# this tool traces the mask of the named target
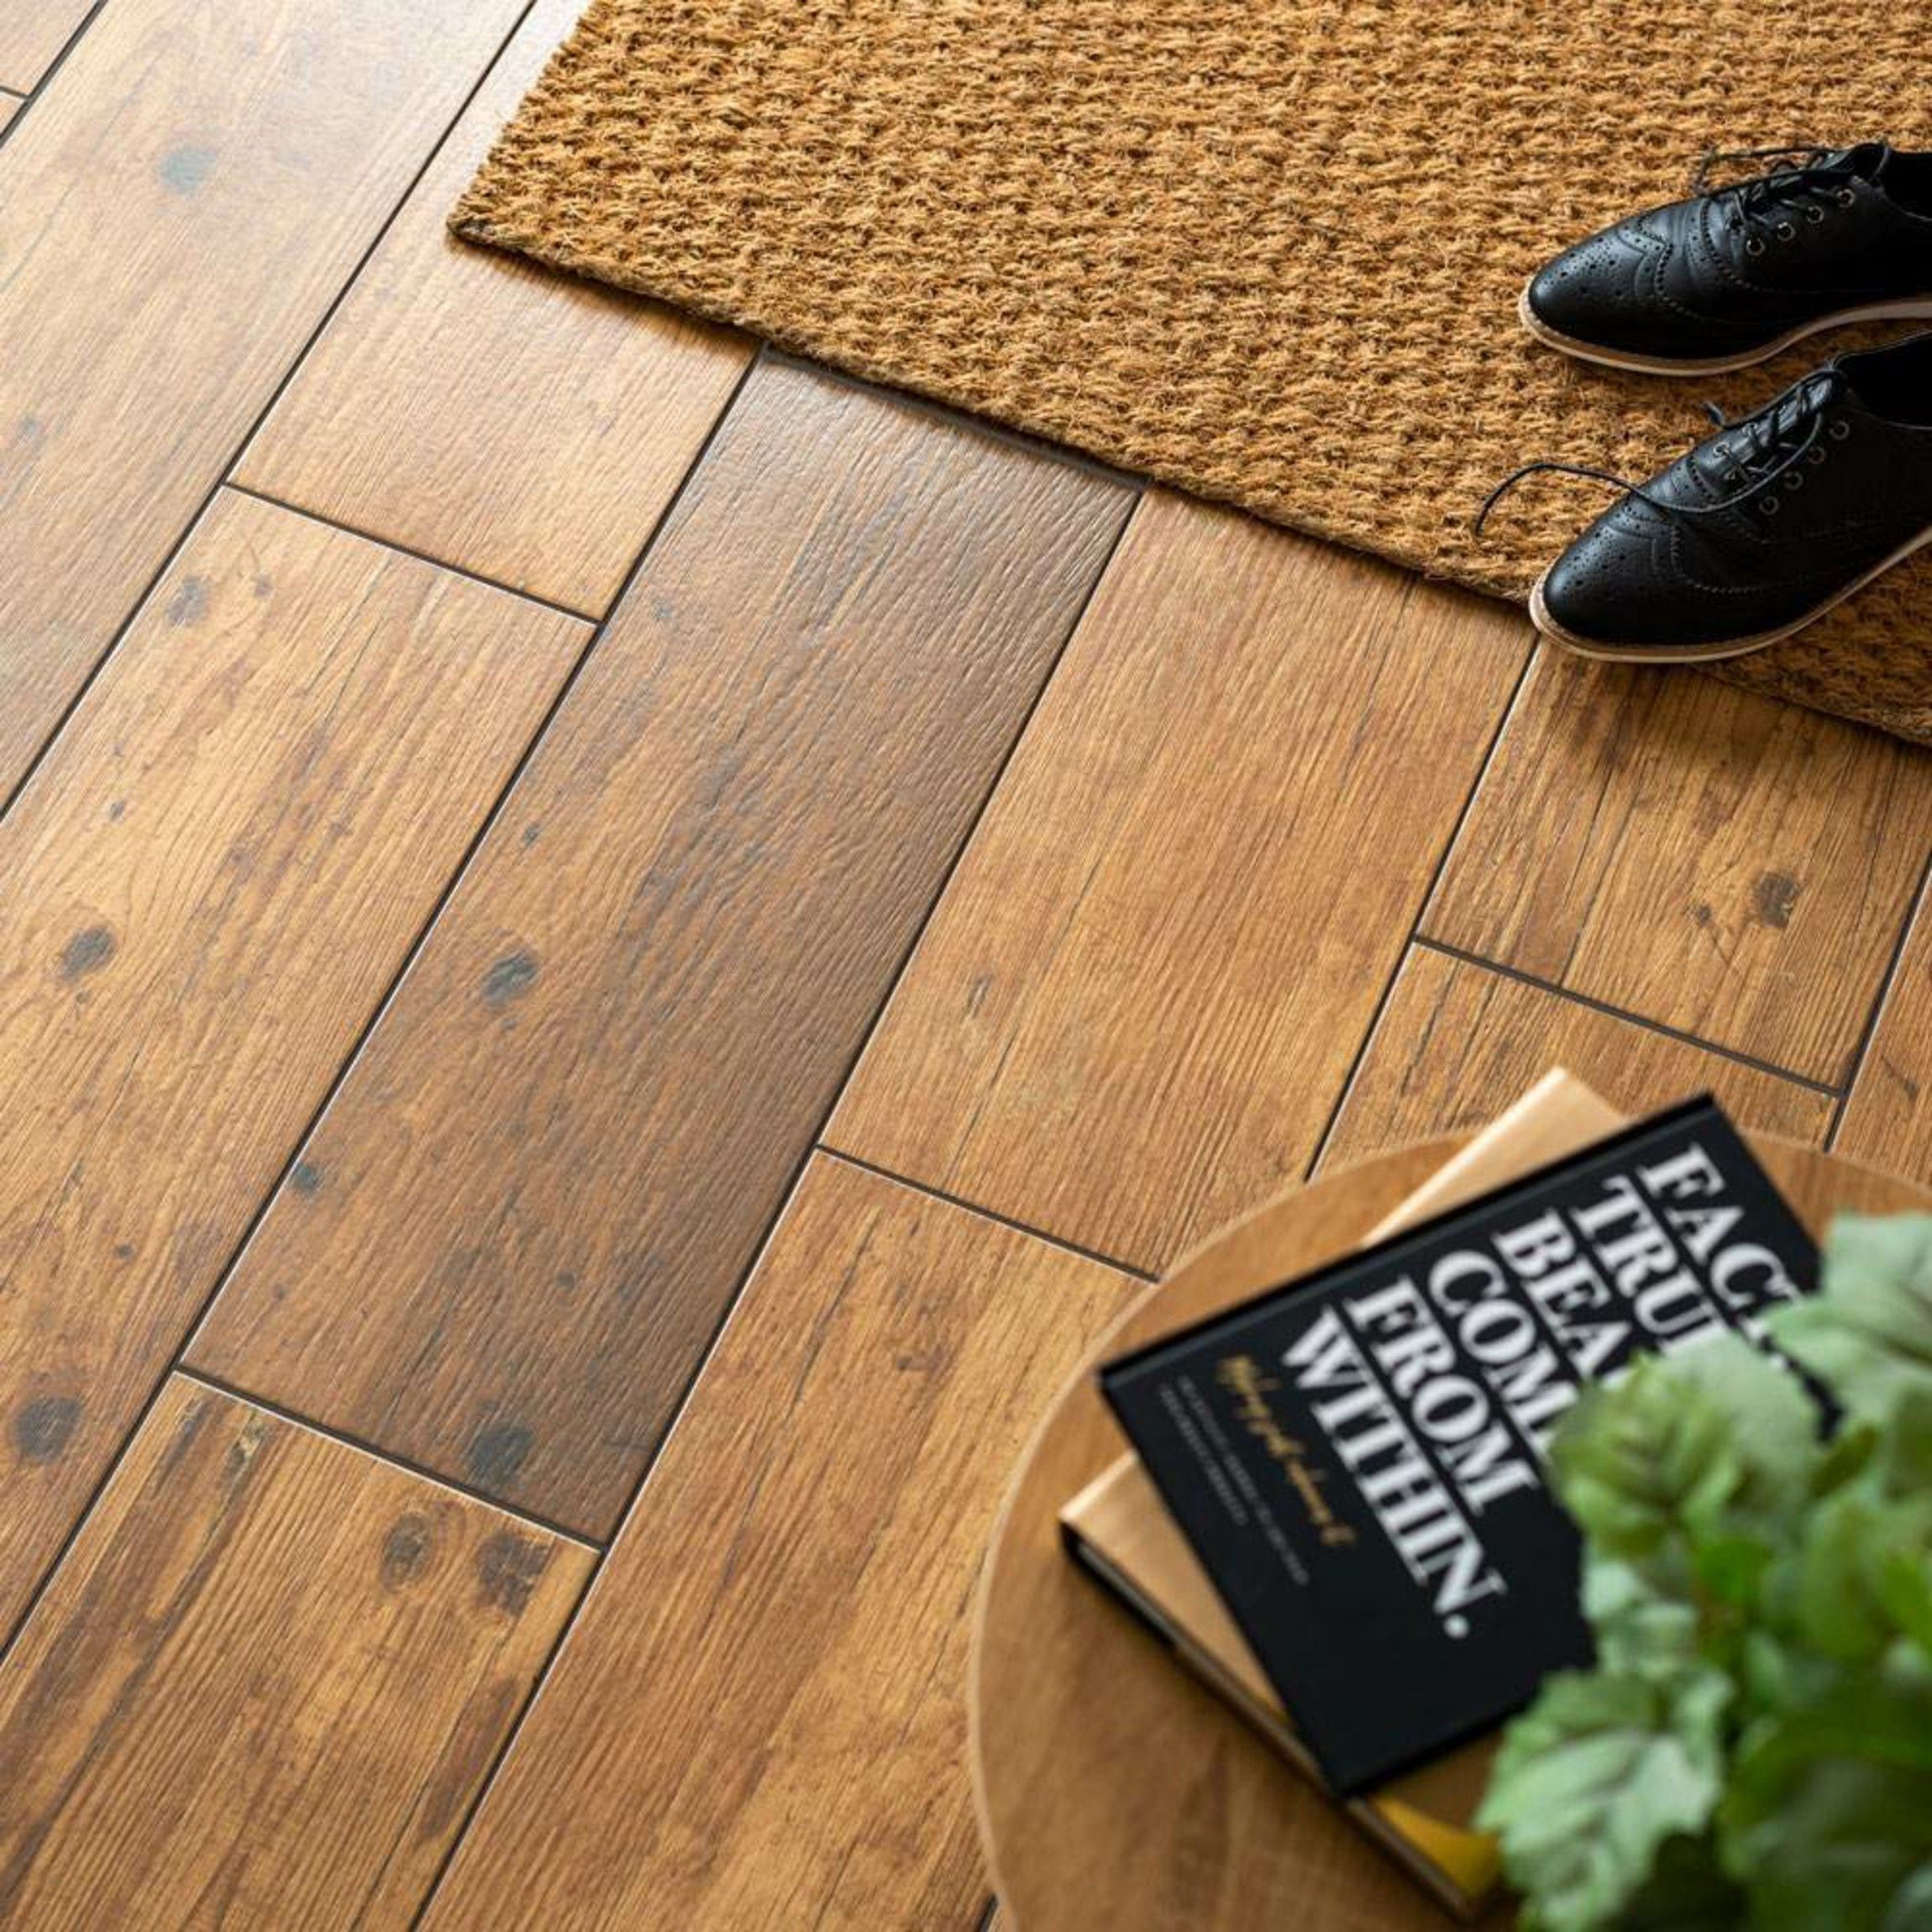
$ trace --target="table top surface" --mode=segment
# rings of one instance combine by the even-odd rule
[[[1457,1922],[1213,1693],[1200,1684],[1067,1561],[1057,1530],[1059,1508],[1121,1454],[1125,1445],[1095,1389],[1092,1365],[1348,1252],[1464,1143],[1451,1138],[1386,1153],[1279,1196],[1207,1244],[1127,1311],[1045,1418],[1016,1473],[993,1539],[978,1611],[970,1688],[973,1772],[983,1836],[1002,1906],[1002,1931],[1247,1932],[1277,1924],[1303,1932],[1375,1932],[1450,1927]],[[1792,1142],[1751,1136],[1765,1165],[1815,1233],[1840,1208],[1884,1212],[1932,1205],[1928,1189]],[[1507,1906],[1485,1916],[1485,1927],[1510,1923]]]

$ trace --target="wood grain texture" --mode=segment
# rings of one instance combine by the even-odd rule
[[[1835,1144],[1840,1152],[1917,1179],[1932,1179],[1932,896],[1920,905],[1872,1039],[1862,1060]]]
[[[24,94],[32,91],[87,18],[94,0],[8,0],[0,9],[0,86]],[[8,117],[6,101],[0,99],[0,127]]]
[[[0,155],[0,800],[9,792],[168,554],[515,18],[520,0],[111,0]]]
[[[407,1925],[589,1572],[591,1552],[227,1396],[173,1378],[0,1672],[0,1919],[16,1928]]]
[[[417,933],[587,633],[576,622],[244,498],[220,497],[0,828],[0,1631],[8,1627],[188,1327]]]
[[[986,1895],[964,1767],[966,1614],[1000,1492],[1038,1415],[1094,1337],[1125,1305],[1126,1279],[1096,1263],[822,1156],[813,1162],[606,1567],[601,1583],[435,1901],[431,1926],[971,1927]]]
[[[192,1355],[224,1378],[591,1535],[611,1528],[832,1101],[1127,512],[1127,492],[1085,471],[775,362],[753,375],[510,803],[303,1158],[312,1184],[280,1195]]]
[[[237,480],[270,495],[575,608],[602,613],[753,353],[748,341],[654,305],[452,239],[444,220],[488,146],[582,9],[583,0],[539,0],[241,462]]]
[[[0,93],[0,134],[3,134],[10,123],[24,104],[21,101],[10,94]]]
[[[837,1116],[830,1142],[884,1167],[1148,1270],[1305,1166],[1467,797],[1529,642],[1520,616],[1203,506],[1159,494],[1146,501]]]
[[[1006,1932],[1245,1932],[1278,1925],[1298,1932],[1448,1932],[1457,1923],[1222,1700],[1203,1686],[1066,1558],[1057,1532],[1059,1507],[1120,1457],[1123,1439],[1085,1368],[1069,1381],[1030,1444],[995,1534],[974,1638],[974,1756]],[[1349,1251],[1441,1164],[1458,1141],[1418,1146],[1332,1172],[1257,1209],[1140,1299],[1093,1350],[1090,1364],[1152,1340]],[[1801,1147],[1758,1137],[1753,1143],[1777,1184],[1815,1233],[1839,1207],[1888,1213],[1932,1205],[1927,1191]],[[1482,1923],[1508,1924],[1506,1905]]]
[[[1694,678],[1596,666],[1546,650],[1507,729],[1426,920],[1424,931],[1457,947],[1829,1084],[1845,1082],[1932,842],[1932,754],[1838,722]]]
[[[1478,966],[1417,946],[1406,958],[1323,1156],[1323,1167],[1360,1159],[1384,1148],[1450,1131],[1471,1131],[1493,1120],[1554,1065],[1568,1069],[1620,1110],[1633,1116],[1709,1089],[1741,1124],[1810,1143],[1824,1140],[1835,1103],[1824,1094]]]

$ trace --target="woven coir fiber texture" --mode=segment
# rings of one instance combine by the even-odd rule
[[[1593,370],[1530,344],[1515,315],[1521,283],[1553,250],[1626,211],[1681,194],[1703,149],[1932,134],[1932,37],[1920,8],[1879,0],[596,0],[498,143],[452,219],[458,233],[726,320],[865,376],[913,389],[1281,522],[1488,591],[1520,597],[1542,565],[1607,500],[1589,485],[1539,478],[1521,488],[1478,539],[1469,519],[1490,485],[1525,459],[1551,455],[1645,476],[1707,431],[1699,397],[1745,410],[1844,344],[1827,337],[1756,371],[1692,383]],[[1798,639],[1726,669],[1733,680],[1932,743],[1932,552],[1925,552]]]

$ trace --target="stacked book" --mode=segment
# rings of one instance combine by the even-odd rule
[[[1591,1641],[1578,1606],[1580,1540],[1545,1483],[1547,1442],[1578,1393],[1649,1352],[1672,1353],[1729,1331],[1763,1344],[1762,1315],[1817,1286],[1817,1255],[1809,1237],[1714,1100],[1702,1098],[1633,1126],[1570,1075],[1555,1073],[1472,1143],[1350,1257],[1105,1365],[1100,1383],[1131,1450],[1066,1506],[1062,1525],[1073,1556],[1453,1909],[1473,1916],[1500,1882],[1495,1845],[1473,1827],[1496,1732],[1551,1671],[1588,1663]]]

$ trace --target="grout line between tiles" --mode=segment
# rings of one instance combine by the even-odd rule
[[[456,1480],[444,1473],[265,1397],[207,1371],[177,1362],[172,1376],[253,1408],[304,1431],[452,1493],[594,1554],[605,1546],[585,1532]]]
[[[577,622],[596,626],[609,612],[585,611],[493,578],[423,550],[305,507],[260,490],[231,480],[223,485],[227,493],[246,497],[333,532],[354,538],[455,577]]]
[[[1398,981],[1415,943],[1506,730],[1519,706],[1541,648],[1532,630],[1529,647],[1425,889],[1418,896],[1415,915],[1404,939],[1398,948],[1389,974],[1301,1177],[1305,1184],[1313,1177],[1327,1151],[1386,1013]]]
[[[1160,1278],[1147,1269],[1017,1219],[962,1195],[917,1179],[820,1141],[815,1151],[824,1157],[1072,1255],[1103,1266],[1137,1281],[1150,1284]]]
[[[1,91],[18,100],[21,104],[4,130],[0,130],[0,146],[13,136],[24,119],[26,110],[41,97],[102,11],[107,0],[96,0],[37,81],[24,92],[9,87]]]
[[[1857,1044],[1849,1063],[1848,1075],[1824,1142],[1827,1151],[1836,1146],[1851,1099],[1862,1076],[1886,1009],[1900,973],[1909,942],[1919,918],[1932,918],[1932,856],[1929,856],[1917,892],[1900,926],[1891,956]]]
[[[1683,1043],[1822,1096],[1836,1100],[1843,1095],[1845,1089],[1798,1073],[1770,1060],[1716,1042],[1542,979],[1522,970],[1430,937],[1419,935],[1413,942],[1415,946],[1483,969],[1602,1015]]]

